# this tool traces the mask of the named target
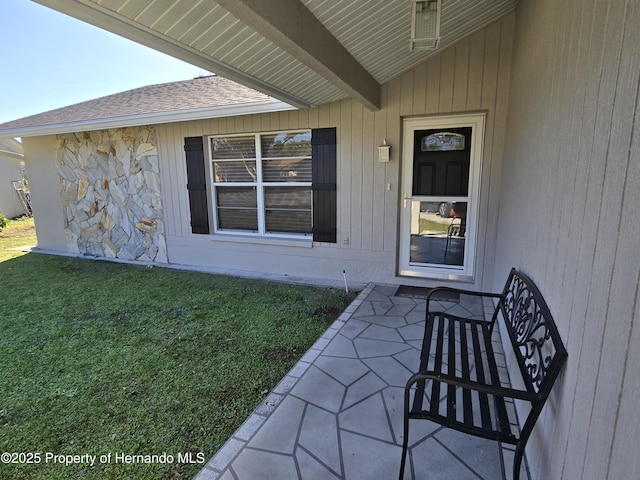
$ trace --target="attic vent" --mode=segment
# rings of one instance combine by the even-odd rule
[[[412,15],[411,28],[410,51],[420,50],[437,49],[440,39],[440,34],[441,0],[412,0]]]

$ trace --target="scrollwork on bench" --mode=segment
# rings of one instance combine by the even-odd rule
[[[400,476],[402,480],[407,456],[410,419],[430,420],[465,433],[516,446],[513,468],[513,480],[519,480],[520,467],[527,441],[565,361],[567,354],[548,307],[538,288],[528,276],[512,268],[502,294],[458,291],[462,293],[499,299],[494,313],[490,321],[462,317],[441,312],[430,313],[427,303],[424,339],[421,352],[420,370],[409,379],[405,388],[404,409],[404,434]],[[502,318],[511,344],[510,348],[519,368],[523,388],[514,388],[502,384],[492,344],[492,333],[498,317]],[[519,433],[511,428],[517,421],[511,409],[506,408],[505,402],[517,400],[529,403],[531,407]],[[413,391],[414,402],[409,401]],[[510,371],[511,379],[516,373]]]

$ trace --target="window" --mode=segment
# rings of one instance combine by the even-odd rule
[[[420,143],[422,152],[429,151],[442,151],[465,150],[465,136],[459,133],[447,132],[438,132],[423,137]]]
[[[213,152],[205,161],[204,137],[185,137],[184,141],[189,209],[188,215],[192,234],[211,234],[211,224],[222,224],[222,231],[246,233],[257,237],[269,235],[307,237],[310,227],[314,242],[336,243],[337,231],[336,171],[337,161],[337,139],[336,128],[331,127],[276,134],[250,134],[207,137],[207,142],[217,141],[220,145],[217,158]],[[211,164],[211,176],[206,175],[206,163]],[[242,138],[251,138],[253,142],[242,142]],[[309,156],[309,135],[311,152]]]
[[[312,232],[312,159],[311,130],[262,134],[218,136],[210,137],[211,169],[215,215],[214,222],[216,232],[245,233],[260,235],[283,235],[310,236]]]

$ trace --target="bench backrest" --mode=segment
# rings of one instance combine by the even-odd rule
[[[557,328],[547,305],[539,290],[528,276],[512,268],[507,280],[502,296],[497,306],[493,321],[495,321],[499,312],[502,314],[526,388],[529,392],[541,394],[543,402],[549,394],[554,383],[567,356],[567,352],[558,332]]]

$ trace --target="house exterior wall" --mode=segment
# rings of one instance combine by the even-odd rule
[[[129,127],[123,128],[61,135],[57,136],[56,165],[58,172],[68,250],[70,253],[137,261],[167,263],[164,233],[164,217],[159,176],[159,165],[154,127]]]
[[[403,198],[400,190],[403,118],[483,112],[486,116],[480,199],[480,211],[475,281],[463,287],[477,289],[492,281],[495,246],[495,229],[507,107],[514,15],[510,14],[493,24],[435,55],[419,66],[384,85],[382,89],[382,109],[373,113],[354,100],[345,100],[305,110],[164,124],[154,126],[158,158],[162,213],[156,220],[164,223],[166,257],[122,257],[108,249],[80,246],[78,229],[72,214],[82,202],[77,171],[68,179],[60,167],[68,163],[59,156],[69,150],[72,170],[74,161],[84,165],[102,142],[94,139],[112,136],[120,129],[24,139],[30,150],[28,164],[34,164],[34,186],[44,189],[34,195],[42,200],[35,206],[36,223],[51,230],[38,239],[41,248],[65,253],[97,255],[181,265],[341,282],[345,270],[348,281],[431,285],[443,282],[397,277],[398,217]],[[184,148],[184,137],[277,131],[322,127],[337,127],[337,243],[312,243],[308,241],[252,239],[215,235],[191,234]],[[391,162],[378,162],[378,146],[386,139],[391,146]],[[100,220],[97,225],[111,225]],[[55,196],[53,202],[43,200]]]
[[[502,180],[494,286],[501,285],[511,265],[530,273],[547,299],[569,353],[568,363],[530,441],[529,458],[534,479],[609,479],[637,478],[639,469],[640,418],[637,413],[640,384],[637,377],[640,364],[640,249],[637,244],[640,232],[640,111],[639,107],[640,67],[640,3],[636,1],[560,0],[522,0],[517,7],[505,155]]]
[[[360,282],[413,283],[429,284],[433,282],[397,277],[398,217],[402,194],[399,190],[402,129],[402,117],[436,115],[466,112],[487,112],[480,203],[480,226],[475,284],[465,286],[476,289],[491,281],[495,247],[495,229],[507,103],[514,16],[510,14],[484,30],[480,31],[383,86],[381,111],[371,112],[353,100],[345,100],[306,110],[169,124],[157,126],[158,149],[166,215],[168,259],[173,263],[341,281],[344,269],[349,280]],[[338,146],[337,218],[338,240],[337,244],[288,242],[279,243],[216,236],[191,234],[183,147],[184,137],[314,128],[336,127]],[[391,162],[378,163],[378,147],[385,138],[391,146]]]
[[[23,208],[11,182],[20,180],[22,177],[20,170],[20,160],[8,155],[4,155],[0,151],[0,213],[4,214],[6,218],[12,218],[25,213]]]
[[[55,164],[56,141],[54,136],[43,136],[41,137],[26,137],[22,139],[23,149],[26,166],[29,176],[29,185],[36,233],[39,247],[45,250],[62,253],[68,253],[64,227],[63,213],[59,185],[58,174]]]

